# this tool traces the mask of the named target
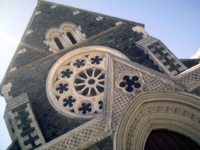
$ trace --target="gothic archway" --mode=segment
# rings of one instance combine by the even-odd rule
[[[162,91],[157,92],[145,93],[140,94],[135,98],[131,102],[124,111],[118,123],[114,138],[114,149],[117,150],[133,149],[134,150],[142,150],[145,148],[145,144],[148,137],[152,130],[165,129],[179,133],[189,138],[198,144],[200,144],[200,98],[196,96],[186,93],[182,92]]]

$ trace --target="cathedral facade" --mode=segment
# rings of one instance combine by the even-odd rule
[[[79,149],[98,150],[127,150],[131,149],[135,150],[172,149],[200,149],[200,70],[199,59],[180,60],[158,39],[149,35],[144,28],[144,24],[108,16],[41,0],[38,3],[2,82],[0,88],[1,94],[7,103],[4,117],[12,142],[8,149],[13,150],[19,149],[65,150]]]

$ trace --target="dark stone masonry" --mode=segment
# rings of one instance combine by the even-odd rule
[[[13,98],[19,97],[19,105],[5,113],[11,113],[8,115],[17,114],[13,121],[12,118],[4,118],[9,120],[11,126],[13,122],[17,122],[17,131],[20,130],[20,135],[17,135],[8,149],[11,150],[20,150],[22,144],[25,146],[30,145],[31,149],[35,149],[43,145],[41,137],[42,134],[44,144],[58,139],[67,133],[74,133],[74,129],[78,129],[82,126],[87,125],[92,119],[77,118],[73,117],[66,117],[55,109],[47,98],[47,77],[52,66],[63,56],[79,48],[90,46],[102,46],[112,48],[125,55],[129,60],[138,64],[144,66],[141,70],[145,68],[155,71],[154,78],[148,79],[155,79],[159,76],[158,83],[169,84],[177,89],[184,89],[180,92],[188,92],[189,85],[184,85],[184,81],[177,82],[174,78],[169,77],[162,67],[157,64],[143,48],[136,45],[137,42],[143,39],[145,35],[141,32],[137,31],[133,31],[132,27],[140,27],[144,28],[144,24],[139,23],[117,18],[62,5],[40,0],[34,13],[41,11],[41,13],[33,15],[24,34],[20,44],[17,49],[0,88],[2,92],[1,95],[6,97],[6,91],[10,98],[6,100],[11,107]],[[68,33],[69,41],[71,38],[72,46],[64,47],[61,43],[56,45],[62,50],[54,53],[49,50],[50,46],[45,44],[45,35],[50,28],[57,29],[64,22],[74,23],[79,29],[81,26],[81,33],[85,35],[85,39],[77,43],[76,39]],[[174,64],[177,58],[169,59],[170,54],[162,51],[167,49],[161,41],[158,41],[148,46],[149,51],[154,49],[153,55],[159,55],[158,60],[160,61],[165,60],[164,67],[169,66],[168,70],[171,72],[175,70],[179,74],[185,70],[179,70],[181,64]],[[118,129],[114,128],[104,139],[99,138],[95,142],[88,144],[86,150],[113,150],[113,134]],[[132,79],[125,78],[122,87],[128,86],[127,93],[142,86],[138,82],[139,78],[133,75]],[[180,60],[186,68],[191,68],[199,63],[199,59],[195,60],[187,59],[189,60]],[[86,102],[80,107],[84,114],[90,111],[88,108],[92,105],[90,103],[87,107]],[[70,78],[72,71],[66,69],[62,73],[62,78]],[[99,65],[103,58],[98,57],[92,58],[92,65]],[[77,101],[71,97],[65,100],[65,105],[72,107],[72,103]],[[20,105],[20,96],[25,93],[27,94],[27,102]],[[58,89],[62,94],[67,87],[67,84],[60,84]],[[200,89],[197,87],[191,91],[192,94],[200,96]],[[83,60],[76,61],[75,65],[79,68],[85,65]],[[92,76],[88,82],[91,86],[97,82]],[[84,132],[94,134],[92,138],[97,138],[92,129],[88,129]],[[104,104],[103,99],[99,102],[99,109],[103,109]],[[103,79],[103,88],[98,91],[103,92],[107,86]],[[64,145],[66,150],[70,140],[65,143],[60,143],[57,145]],[[3,91],[4,87],[11,82],[12,86]],[[109,77],[106,71],[103,73],[104,79]],[[79,134],[74,137],[72,135],[71,142],[75,141]],[[14,128],[11,128],[11,134],[17,134]],[[101,20],[95,20],[99,16],[104,18]],[[23,49],[27,50],[22,53],[17,53]],[[97,126],[101,129],[104,126],[100,124]],[[9,72],[12,67],[17,70]],[[24,139],[21,145],[19,138]],[[121,107],[129,108],[121,103]],[[82,89],[74,88],[78,92]],[[132,98],[139,93],[139,89]],[[29,105],[32,111],[27,110]],[[81,12],[74,15],[75,11]],[[158,85],[159,93],[164,91],[160,90]],[[54,96],[58,99],[55,99],[59,101],[59,97]],[[126,110],[121,110],[122,114]],[[114,80],[110,77],[109,81]],[[56,42],[51,39],[50,42]],[[55,81],[59,80],[57,76]],[[76,77],[73,82],[76,83]],[[193,80],[191,86],[195,83]],[[151,90],[145,93],[151,93]],[[123,95],[119,96],[123,99]],[[32,30],[32,33],[27,33]],[[101,73],[101,70],[96,69]],[[86,91],[84,96],[87,96]],[[84,139],[86,137],[79,137]],[[56,146],[52,148],[57,149]],[[127,60],[123,62],[129,62]],[[92,67],[88,69],[92,70]],[[146,102],[140,104],[146,104]],[[35,123],[33,127],[32,123]],[[181,88],[176,88],[181,86]],[[106,124],[106,129],[108,128]]]

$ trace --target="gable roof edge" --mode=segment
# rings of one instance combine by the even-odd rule
[[[159,77],[159,79],[165,83],[168,83],[174,86],[175,85],[182,89],[185,89],[186,87],[180,83],[178,82],[173,78],[166,74],[161,73],[157,71],[142,65],[132,61],[123,59],[124,58],[120,58],[112,54],[109,54],[114,60],[127,65],[127,66],[137,68],[137,70],[138,70],[147,74],[155,77]]]
[[[2,86],[3,86],[7,76],[8,76],[9,70],[10,70],[12,65],[15,60],[17,55],[17,51],[21,45],[21,42],[25,39],[26,33],[27,32],[29,28],[32,23],[35,16],[35,14],[37,11],[40,5],[42,0],[38,0],[37,6],[36,7],[32,14],[32,15],[27,25],[26,29],[25,29],[20,41],[20,42],[17,47],[13,56],[10,62],[6,71],[2,80],[0,84],[0,92],[2,88]],[[1,96],[1,92],[0,94]]]
[[[61,4],[56,3],[47,1],[48,0],[38,0],[40,1],[55,5],[65,7],[76,9],[81,10],[79,11],[84,11],[90,13],[92,13],[105,16],[117,19],[124,21],[131,22],[140,26],[145,27],[145,24],[133,21],[129,20],[116,17],[104,14],[97,12],[89,11],[81,8],[77,8],[72,6]]]

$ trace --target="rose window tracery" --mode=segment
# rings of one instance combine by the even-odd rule
[[[75,81],[74,85],[77,92],[85,96],[93,96],[100,95],[104,90],[104,85],[105,75],[104,70],[95,68],[90,68],[90,67],[88,68],[83,70],[75,77]]]
[[[117,57],[122,58],[128,60],[128,59],[125,55],[118,51],[108,47],[94,45],[96,46],[92,46],[82,47],[71,51],[64,55],[54,63],[48,74],[46,84],[46,89],[47,97],[50,103],[55,110],[59,113],[65,116],[73,118],[84,119],[91,119],[96,117],[100,115],[104,109],[104,101],[105,81],[106,73],[105,69],[106,63],[106,56],[109,56],[109,53]]]
[[[105,52],[91,52],[89,53],[85,53],[72,57],[64,62],[58,67],[54,75],[53,80],[53,90],[54,98],[57,100],[52,102],[63,111],[73,117],[73,116],[83,118],[86,116],[86,118],[97,115],[102,112],[103,106],[103,97],[105,77]]]
[[[68,69],[64,70],[61,72],[61,77],[64,78],[66,77],[69,78],[73,72]]]

